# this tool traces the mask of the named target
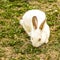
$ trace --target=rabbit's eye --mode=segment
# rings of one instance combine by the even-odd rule
[[[41,41],[41,39],[40,39],[37,41]]]

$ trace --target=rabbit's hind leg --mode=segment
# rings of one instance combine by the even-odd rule
[[[20,20],[19,22],[22,26],[23,24],[23,20]]]

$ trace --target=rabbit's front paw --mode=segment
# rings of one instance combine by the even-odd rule
[[[44,42],[47,43],[48,43],[48,39]]]

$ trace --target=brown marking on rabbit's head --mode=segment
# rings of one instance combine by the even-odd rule
[[[42,30],[46,21],[44,20],[40,26],[40,27],[38,28]]]
[[[33,16],[32,18],[32,22],[34,29],[37,29],[38,21],[36,16]]]

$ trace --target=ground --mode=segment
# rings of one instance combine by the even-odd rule
[[[0,0],[0,60],[60,60],[60,0]],[[29,36],[28,36],[22,27],[19,23],[19,21],[22,17],[25,12],[29,10],[30,10],[33,9],[37,9],[41,10],[45,12],[47,17],[47,22],[50,28],[51,33],[50,34],[49,42],[47,44],[43,44],[43,45],[37,48],[32,46],[30,40]]]

